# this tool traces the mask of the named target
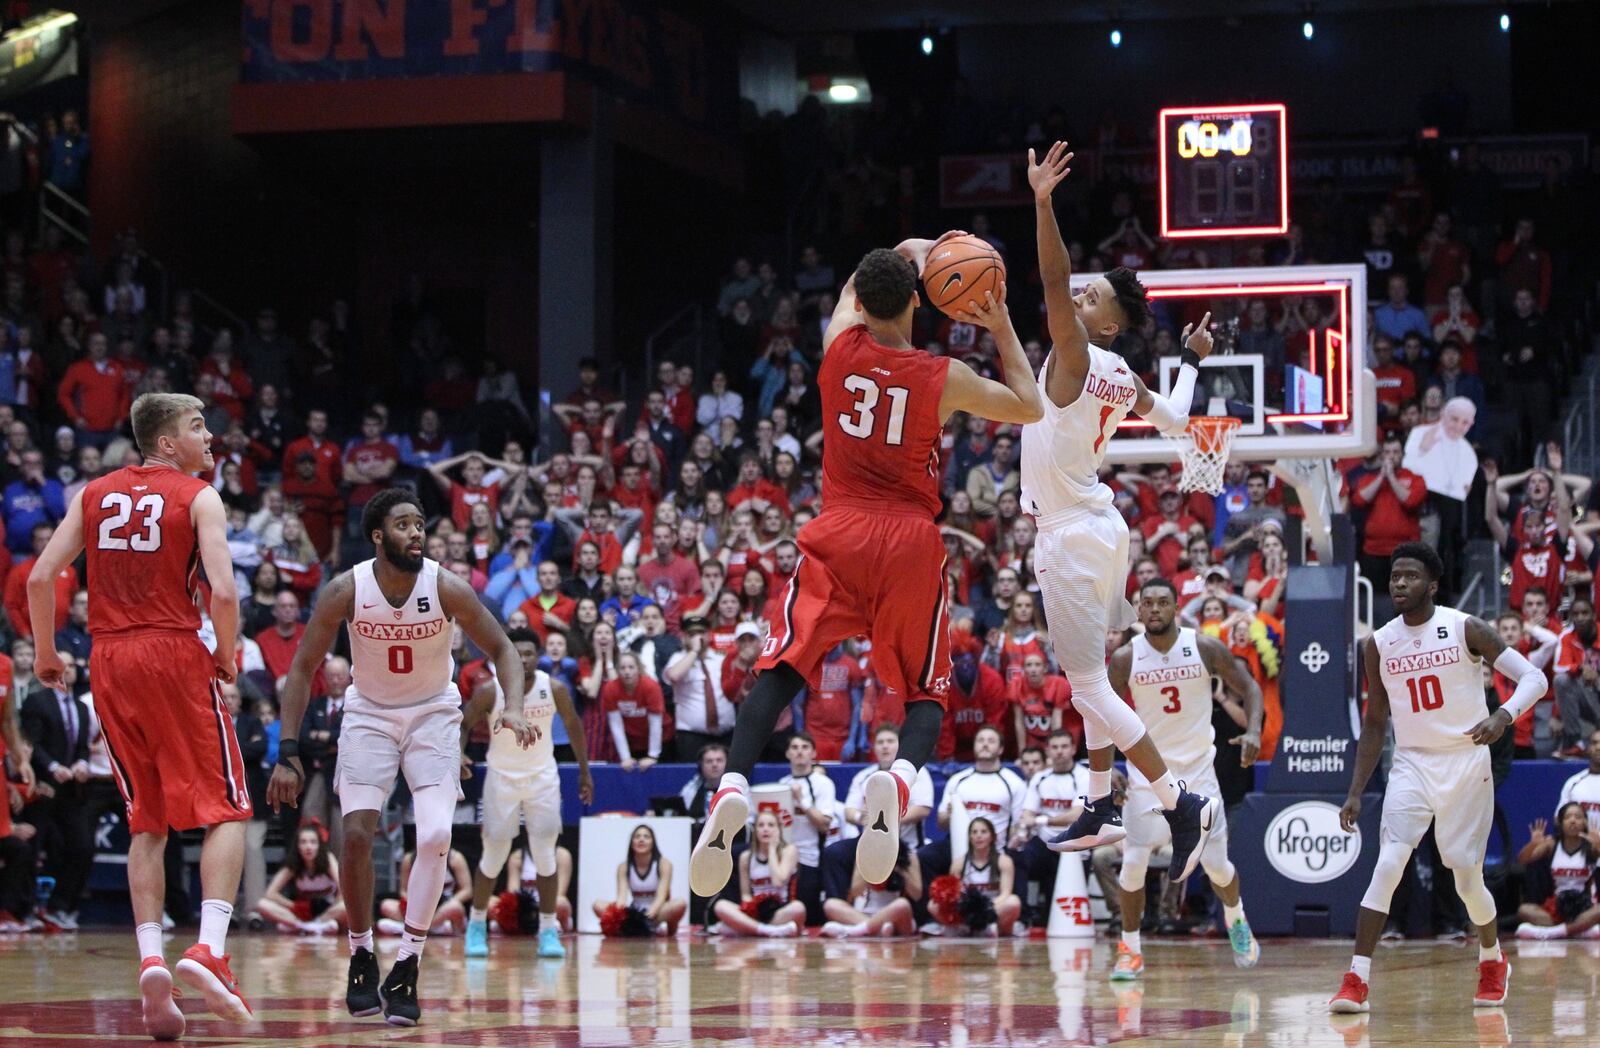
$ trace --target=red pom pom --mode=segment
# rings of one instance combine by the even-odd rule
[[[609,937],[614,937],[619,935],[628,916],[627,912],[628,908],[614,902],[602,914],[600,920],[602,933]]]
[[[302,921],[309,921],[313,918],[311,902],[309,898],[294,900],[292,907],[293,912],[298,919]]]
[[[929,885],[929,897],[930,908],[936,908],[942,922],[948,925],[959,923],[960,917],[957,906],[963,890],[961,879],[948,873],[935,878]]]
[[[740,902],[740,910],[746,915],[756,920],[761,920],[758,916],[760,901],[759,897],[754,897]]]
[[[504,891],[494,898],[490,906],[491,917],[504,933],[514,935],[520,933],[518,893],[513,891]]]

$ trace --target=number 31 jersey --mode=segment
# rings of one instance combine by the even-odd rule
[[[1397,748],[1436,750],[1470,749],[1474,745],[1466,734],[1488,714],[1480,659],[1468,650],[1465,632],[1468,614],[1440,605],[1427,623],[1413,628],[1398,616],[1372,635],[1378,651],[1381,680],[1387,694],[1393,720]]]
[[[122,468],[89,482],[82,491],[83,524],[90,592],[88,629],[94,638],[145,631],[198,632],[201,622],[195,599],[199,572],[198,540],[190,508],[195,497],[208,486],[204,481],[170,467],[151,465]]]
[[[883,508],[897,513],[920,512],[932,521],[941,511],[939,454],[943,427],[939,409],[950,361],[915,349],[891,348],[876,342],[865,325],[857,325],[839,334],[826,352],[818,374],[824,431],[822,497],[824,508],[851,506],[868,509]]]

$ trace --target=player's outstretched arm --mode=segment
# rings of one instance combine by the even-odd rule
[[[55,579],[60,572],[77,558],[84,548],[84,527],[81,489],[71,500],[64,517],[28,575],[26,587],[29,607],[29,617],[34,638],[45,639],[55,637]],[[37,644],[34,673],[41,682],[52,687],[61,687],[64,664],[57,655],[54,643],[45,640]]]
[[[1468,651],[1491,664],[1496,671],[1517,683],[1514,692],[1494,713],[1483,719],[1466,733],[1476,745],[1488,745],[1493,743],[1545,694],[1548,685],[1544,672],[1536,667],[1516,649],[1505,646],[1495,629],[1476,617],[1468,617],[1465,630]]]
[[[489,654],[497,679],[507,697],[525,695],[525,688],[521,658],[501,626],[492,616],[468,584],[453,574],[441,571],[437,575],[442,612],[459,624],[467,635],[479,649]],[[497,726],[513,731],[519,744],[525,748],[533,742],[529,728],[522,716],[519,704],[509,702]]]
[[[1200,361],[1209,355],[1213,347],[1213,338],[1209,329],[1210,315],[1208,311],[1198,325],[1187,325],[1181,334],[1182,360],[1170,395],[1165,397],[1148,389],[1136,373],[1132,376],[1137,390],[1133,411],[1153,424],[1162,435],[1175,436],[1186,431]]]
[[[950,361],[940,405],[941,420],[946,420],[958,410],[1000,423],[1027,424],[1043,418],[1043,406],[1038,386],[1005,306],[1005,287],[1002,283],[1000,299],[987,292],[984,302],[969,301],[968,308],[957,314],[959,318],[991,330],[999,347],[1004,383],[982,378],[962,361]]]
[[[1380,658],[1375,640],[1370,637],[1364,643],[1363,660],[1368,687],[1368,705],[1362,721],[1361,735],[1357,747],[1351,783],[1345,803],[1340,812],[1341,827],[1348,833],[1354,832],[1361,812],[1361,797],[1381,757],[1390,717],[1389,699],[1381,677]]]
[[[281,737],[279,747],[279,759],[267,787],[267,800],[276,813],[282,804],[297,806],[299,795],[305,784],[305,773],[298,754],[299,733],[310,698],[310,687],[313,676],[325,658],[341,622],[353,618],[355,583],[351,571],[338,576],[323,590],[309,620],[296,652],[280,696]]]
[[[232,561],[227,539],[227,514],[217,491],[208,487],[201,490],[192,501],[190,511],[196,530],[198,550],[211,591],[210,614],[216,638],[213,658],[218,678],[227,682],[233,681],[237,671],[236,656],[240,607]]]
[[[1247,723],[1245,732],[1231,739],[1230,744],[1240,747],[1240,767],[1248,768],[1254,765],[1260,753],[1261,733],[1264,716],[1264,698],[1257,681],[1247,672],[1239,659],[1218,639],[1206,634],[1198,634],[1200,650],[1207,671],[1223,682],[1228,691],[1241,699],[1244,705]]]
[[[1058,357],[1056,367],[1066,369],[1065,377],[1078,383],[1083,381],[1089,367],[1088,332],[1078,317],[1070,286],[1071,269],[1069,257],[1054,213],[1052,191],[1068,175],[1074,154],[1067,152],[1067,143],[1058,141],[1051,146],[1042,162],[1037,160],[1034,149],[1029,150],[1028,178],[1035,195],[1037,248],[1041,280],[1044,286],[1049,334]]]

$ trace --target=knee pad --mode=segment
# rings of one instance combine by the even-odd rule
[[[1119,887],[1128,892],[1144,891],[1152,849],[1141,846],[1127,846],[1124,852],[1121,870],[1118,877]]]
[[[1457,891],[1465,906],[1470,920],[1476,925],[1485,925],[1493,923],[1497,917],[1497,911],[1492,894],[1488,889],[1484,881],[1481,868],[1476,866],[1465,869],[1452,869]]]
[[[1126,704],[1111,687],[1103,664],[1093,673],[1068,673],[1068,680],[1072,688],[1073,704],[1083,718],[1086,726],[1086,744],[1089,749],[1103,748],[1088,740],[1088,727],[1094,723],[1097,733],[1123,751],[1128,750],[1146,734],[1146,728],[1135,711]]]
[[[503,869],[511,848],[511,841],[485,838],[483,842],[483,848],[477,870],[490,880],[497,878]]]
[[[1361,903],[1361,907],[1388,914],[1393,894],[1403,877],[1412,849],[1403,843],[1392,842],[1382,845],[1368,890]]]
[[[1202,851],[1201,864],[1209,880],[1216,886],[1223,886],[1233,883],[1237,872],[1228,855],[1226,833],[1219,833],[1210,840]]]

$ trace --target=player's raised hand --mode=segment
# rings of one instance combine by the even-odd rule
[[[1463,734],[1467,734],[1475,745],[1490,745],[1500,738],[1506,728],[1511,726],[1512,720],[1510,713],[1501,708],[1479,722],[1471,729]]]
[[[1186,325],[1181,336],[1180,343],[1193,352],[1202,359],[1207,358],[1213,347],[1213,337],[1210,331],[1210,322],[1211,314],[1208,310],[1198,325]]]
[[[65,665],[55,650],[53,644],[46,644],[38,647],[34,668],[34,675],[42,683],[51,688],[61,689],[66,686],[64,680]]]
[[[1348,797],[1340,812],[1340,826],[1347,834],[1356,832],[1358,823],[1362,808],[1361,797],[1357,795]]]
[[[1240,746],[1240,762],[1242,768],[1251,768],[1256,762],[1260,752],[1261,741],[1259,732],[1247,731],[1230,740],[1230,745]]]
[[[291,807],[297,807],[300,793],[304,783],[304,775],[299,764],[299,758],[288,758],[287,762],[282,760],[274,767],[266,792],[267,801],[275,814],[280,811],[282,805],[286,804]]]
[[[993,291],[986,292],[983,303],[969,299],[966,309],[957,312],[958,319],[994,331],[1002,330],[1011,324],[1011,319],[1005,306],[1006,284],[1002,281],[998,298]]]
[[[1034,192],[1036,202],[1042,203],[1049,200],[1054,189],[1070,172],[1070,164],[1075,155],[1067,150],[1067,142],[1057,140],[1047,152],[1042,164],[1036,160],[1035,150],[1030,148],[1028,152],[1028,181]]]

